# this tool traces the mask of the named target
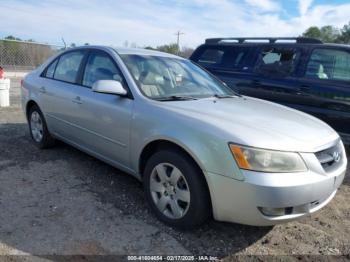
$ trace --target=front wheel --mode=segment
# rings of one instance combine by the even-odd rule
[[[143,178],[146,197],[152,209],[159,219],[169,225],[184,229],[189,229],[194,228],[204,223],[211,213],[209,195],[204,176],[202,172],[190,157],[178,150],[163,150],[154,154],[147,162]]]
[[[38,106],[35,105],[30,108],[28,116],[29,129],[32,140],[36,146],[40,148],[40,149],[47,148],[53,146],[55,141],[51,136],[47,128],[47,126],[43,115],[41,111]]]

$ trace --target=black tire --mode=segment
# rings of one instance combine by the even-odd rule
[[[160,220],[169,225],[183,230],[193,229],[203,224],[211,215],[211,209],[210,198],[205,178],[202,172],[190,157],[181,151],[180,150],[166,149],[157,152],[147,161],[143,176],[143,183],[145,192],[145,196],[152,210]],[[158,209],[156,204],[153,199],[150,187],[151,183],[151,175],[156,166],[163,163],[167,163],[172,165],[179,169],[185,178],[189,188],[190,198],[189,206],[182,218],[170,218]]]
[[[50,134],[47,128],[47,125],[44,117],[40,109],[37,105],[33,105],[29,110],[28,115],[28,119],[29,131],[33,142],[38,148],[42,149],[49,148],[55,145],[55,140]],[[31,119],[33,114],[34,114],[36,113],[40,116],[40,120],[42,124],[42,137],[39,141],[34,138],[34,135],[32,131],[32,124]]]

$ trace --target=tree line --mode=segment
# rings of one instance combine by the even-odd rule
[[[322,27],[313,26],[308,28],[302,35],[304,37],[309,37],[318,39],[326,43],[350,44],[350,21],[349,23],[345,25],[341,28],[340,29],[331,25],[322,26]]]

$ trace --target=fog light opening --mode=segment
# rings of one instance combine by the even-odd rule
[[[293,213],[293,207],[274,208],[266,207],[258,207],[259,210],[263,215],[268,216],[278,216],[289,215]]]

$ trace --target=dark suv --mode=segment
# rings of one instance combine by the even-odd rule
[[[325,44],[316,39],[306,38],[214,38],[205,40],[205,44],[198,47],[192,55],[190,59],[208,70],[226,83],[231,88],[242,94],[268,100],[286,105],[314,115],[328,123],[341,135],[346,143],[350,144],[350,45]]]

